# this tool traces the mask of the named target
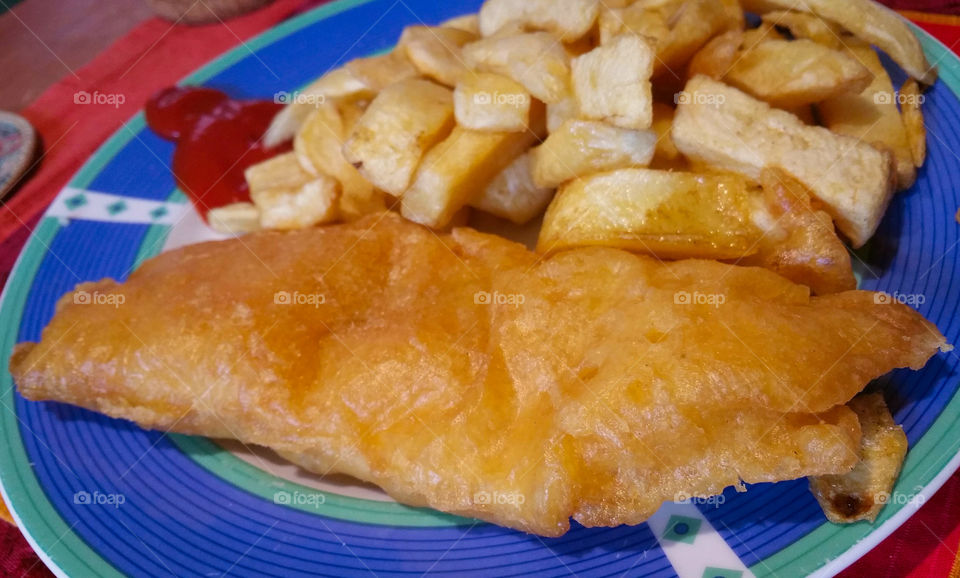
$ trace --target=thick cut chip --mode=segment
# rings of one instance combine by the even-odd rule
[[[651,254],[664,259],[700,258],[719,259],[739,258],[756,252],[763,233],[753,214],[765,212],[765,207],[756,187],[739,175],[707,175],[639,169],[622,169],[572,181],[561,188],[546,212],[537,248],[539,252],[547,253],[582,246],[604,246]],[[767,220],[761,214],[759,223]]]
[[[931,85],[936,81],[937,75],[936,69],[930,66],[924,54],[922,46],[905,19],[892,10],[872,0],[741,0],[745,9],[752,12],[764,13],[776,10],[796,10],[810,13],[841,26],[865,42],[875,45],[886,53],[912,77],[927,85]]]
[[[442,22],[440,26],[450,28],[461,30],[474,34],[476,36],[480,36],[479,23],[479,18],[477,14],[473,13],[468,13]]]
[[[239,202],[212,209],[207,212],[207,221],[215,231],[225,234],[238,235],[260,230],[260,211],[253,203],[243,202]]]
[[[345,68],[337,68],[325,74],[302,90],[296,92],[290,97],[290,101],[273,119],[264,136],[264,145],[269,148],[293,138],[313,111],[324,103],[347,98],[365,98],[374,96],[374,92]]]
[[[687,170],[688,164],[686,160],[677,149],[673,141],[671,133],[675,110],[672,106],[659,102],[653,102],[653,120],[652,129],[656,134],[657,138],[654,156],[649,167],[661,170]]]
[[[350,73],[364,84],[370,90],[378,92],[395,83],[414,78],[418,75],[418,71],[406,56],[405,52],[398,50],[394,50],[388,53],[376,56],[355,59],[347,63],[345,67]]]
[[[729,29],[741,29],[743,25],[743,13],[738,10],[731,10],[730,3],[716,0],[687,0],[671,20],[672,26],[668,35],[660,40],[656,45],[657,61],[655,67],[654,76],[661,76],[665,74],[679,75],[693,55],[708,41],[717,34]]]
[[[621,34],[634,34],[647,39],[656,54],[653,73],[654,77],[668,76],[679,77],[692,56],[714,36],[728,29],[741,29],[743,25],[743,13],[737,8],[732,8],[731,3],[714,0],[670,0],[654,2],[636,2],[623,9],[605,11],[601,14],[599,27],[601,44],[606,44]]]
[[[515,23],[528,28],[549,31],[565,42],[571,42],[579,39],[589,32],[596,20],[601,2],[597,0],[486,0],[479,13],[480,30],[483,36],[490,36],[496,33],[506,25]]]
[[[375,189],[344,157],[342,151],[346,130],[342,116],[334,106],[325,103],[306,122],[294,140],[294,149],[302,163],[306,163],[313,168],[313,173],[326,175],[334,178],[340,183],[339,216],[346,220],[353,220],[365,214],[382,211],[385,207],[383,194]]]
[[[499,35],[491,37],[466,45],[463,49],[464,60],[468,67],[481,71],[490,72],[506,76],[521,84],[536,98],[547,103],[558,102],[570,94],[570,74],[569,57],[558,39],[546,32],[538,32],[503,36]]]
[[[533,181],[542,188],[554,188],[572,179],[594,173],[610,171],[615,169],[648,166],[653,157],[658,136],[653,131],[624,129],[601,122],[593,121],[572,120],[566,122],[556,131],[550,134],[543,143],[532,151]]]
[[[785,41],[790,39],[783,34],[774,26],[766,22],[761,22],[760,26],[743,31],[743,38],[742,49],[745,51],[751,50],[761,43],[773,40],[778,40]]]
[[[673,7],[677,2],[669,2],[662,5],[656,11],[645,5],[635,3],[629,6],[615,7],[608,4],[602,6],[598,20],[598,36],[600,45],[609,43],[615,37],[625,33],[635,34],[644,37],[653,43],[669,34],[667,10]]]
[[[461,50],[464,45],[477,39],[477,35],[459,29],[448,27],[410,26],[404,29],[398,44],[404,50],[407,57],[420,74],[452,88],[469,72],[463,61]]]
[[[245,177],[249,187],[251,199],[259,212],[260,226],[265,229],[298,229],[334,221],[337,217],[337,203],[340,188],[337,180],[325,175],[312,175],[305,171],[294,152],[289,152],[246,168]]]
[[[848,53],[826,47],[811,40],[801,39],[790,41],[774,39],[762,42],[750,49],[740,53],[724,77],[726,82],[779,108],[791,108],[815,103],[843,94],[857,94],[868,87],[873,76],[869,70]]]
[[[734,29],[717,36],[711,40],[693,56],[688,66],[688,73],[690,77],[702,75],[719,80],[723,78],[731,69],[736,62],[740,53],[740,49],[744,41],[744,32],[739,29]]]
[[[860,394],[847,405],[857,413],[861,428],[860,461],[850,473],[810,477],[810,488],[828,519],[835,523],[852,523],[865,520],[872,523],[889,500],[908,450],[908,440],[901,426],[895,423],[881,393]]]
[[[399,196],[408,188],[423,155],[450,132],[454,124],[452,91],[429,81],[414,79],[391,85],[375,98],[355,125],[343,148],[344,157],[357,168],[363,176],[375,186],[392,195]]]
[[[457,123],[462,126],[473,130],[501,132],[515,132],[525,130],[529,123],[532,100],[530,93],[521,85],[507,77],[490,73],[473,73],[463,78],[456,86],[454,93],[454,104]]]
[[[618,37],[588,53],[573,59],[572,74],[574,91],[581,114],[588,119],[605,121],[620,127],[639,130],[649,128],[652,122],[652,92],[650,80],[652,72],[654,55],[649,45],[639,36],[627,34]]]
[[[542,108],[538,106],[533,116],[535,127],[522,132],[480,132],[457,126],[447,138],[436,146],[425,156],[412,185],[402,197],[402,215],[409,220],[437,229],[445,227],[456,212],[472,200],[503,170],[515,159],[532,146],[543,132],[544,116]]]
[[[757,180],[764,168],[780,168],[809,189],[856,248],[862,246],[876,231],[894,192],[896,176],[891,155],[850,137],[835,134],[825,128],[806,125],[794,115],[771,107],[736,89],[699,75],[689,81],[685,91],[689,97],[681,101],[674,119],[672,135],[677,148],[689,159],[723,170],[738,172]]]
[[[898,108],[895,90],[890,78],[873,48],[865,44],[848,43],[850,53],[873,72],[873,81],[865,90],[857,94],[845,94],[822,102],[817,106],[822,123],[833,132],[850,136],[892,152],[896,165],[898,189],[903,190],[911,187],[916,178],[916,167],[901,113]]]
[[[917,83],[910,78],[902,87],[899,98],[901,110],[909,144],[916,168],[923,166],[926,156],[926,140],[927,136],[926,127],[921,109],[925,96],[921,93]]]
[[[772,11],[762,15],[762,22],[769,26],[774,26],[787,29],[794,38],[808,39],[830,48],[839,50],[848,45],[850,38],[842,38],[846,33],[842,27],[827,21],[811,13],[795,11]]]
[[[582,249],[543,259],[515,243],[464,228],[439,235],[387,213],[353,223],[286,233],[258,232],[236,240],[187,246],[147,261],[122,284],[107,280],[80,286],[79,290],[126,297],[122,306],[97,306],[66,296],[38,344],[18,344],[9,366],[20,393],[29,399],[72,403],[163,431],[237,439],[271,448],[314,472],[348,474],[380,486],[396,499],[552,537],[568,531],[571,517],[588,526],[636,525],[678,495],[713,495],[730,486],[846,472],[856,464],[860,434],[856,415],[844,405],[871,380],[897,367],[922,367],[944,341],[937,329],[907,305],[876,305],[873,292],[852,292],[811,299],[807,290],[764,270],[703,261],[666,263],[612,249]],[[495,492],[510,499],[485,499]]]
[[[469,205],[496,216],[507,219],[519,225],[523,225],[542,213],[554,195],[554,188],[540,188],[532,181],[530,151],[517,158],[496,176]]]
[[[579,108],[575,97],[571,95],[558,102],[546,105],[547,129],[549,133],[556,131],[565,121],[576,119],[580,117]]]
[[[827,213],[813,208],[809,191],[801,184],[782,171],[766,170],[761,176],[761,182],[770,219],[762,225],[765,234],[758,240],[756,253],[737,261],[740,265],[764,267],[796,283],[808,286],[815,294],[822,295],[856,289],[856,284],[849,252],[837,235],[831,218]]]

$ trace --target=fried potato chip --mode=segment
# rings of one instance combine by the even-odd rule
[[[339,215],[343,220],[352,221],[366,214],[385,210],[383,194],[376,190],[344,157],[342,151],[346,130],[342,116],[335,107],[328,103],[318,109],[307,121],[294,139],[294,150],[302,164],[308,164],[308,172],[327,175],[334,178],[339,182],[341,189],[339,200]]]
[[[746,10],[757,13],[765,13],[777,10],[797,10],[810,13],[841,26],[866,42],[875,45],[886,53],[912,77],[927,85],[933,84],[937,77],[936,69],[929,65],[919,41],[910,28],[906,20],[892,10],[872,0],[805,0],[801,2],[794,0],[743,0],[742,4]]]
[[[729,29],[743,28],[743,16],[740,10],[732,9],[732,4],[710,0],[670,0],[658,2],[636,2],[623,9],[603,11],[599,24],[600,44],[605,44],[613,40],[616,35],[627,33],[642,36],[651,44],[656,54],[653,77],[666,76],[680,77],[689,59],[715,35]]]
[[[641,3],[628,4],[619,8],[608,4],[602,5],[598,20],[598,36],[600,45],[607,44],[615,37],[621,34],[630,33],[643,37],[653,43],[669,34],[670,29],[667,21],[672,10],[678,2],[674,0],[656,7]]]
[[[688,0],[672,18],[673,24],[669,34],[656,45],[657,59],[653,76],[659,76],[665,72],[677,76],[682,76],[682,72],[690,58],[708,41],[715,35],[729,29],[741,29],[743,24],[743,12],[730,10],[730,4],[714,0]],[[731,20],[731,14],[739,14],[738,18]]]
[[[532,97],[523,86],[507,77],[490,73],[471,73],[463,78],[456,86],[454,93],[454,104],[456,120],[459,125],[473,130],[501,132],[514,132],[526,130],[529,120]]]
[[[836,134],[822,127],[807,126],[792,114],[778,110],[736,89],[702,76],[689,80],[674,120],[672,135],[677,148],[688,158],[716,168],[740,173],[757,180],[764,168],[780,168],[795,178],[810,190],[855,247],[860,247],[873,235],[892,197],[895,183],[895,168],[891,155],[850,137]]]
[[[739,29],[733,29],[715,37],[711,40],[692,57],[688,65],[687,73],[689,77],[701,75],[720,80],[731,70],[740,53],[740,48],[744,41],[744,32]]]
[[[559,129],[562,124],[568,120],[576,119],[580,117],[579,107],[575,97],[572,94],[557,102],[546,105],[547,128],[548,132],[553,132]]]
[[[592,27],[597,18],[600,4],[600,0],[527,0],[520,2],[513,0],[486,0],[479,12],[479,23],[482,36],[491,36],[510,23],[517,23],[527,28],[551,32],[565,42],[572,42],[584,36]]]
[[[901,110],[908,140],[915,166],[919,168],[923,166],[926,156],[926,143],[927,133],[921,108],[924,98],[917,83],[909,79],[903,86],[900,93]]]
[[[336,101],[336,107],[343,124],[344,135],[349,135],[356,123],[363,116],[371,101],[372,100],[360,99],[347,99]]]
[[[569,58],[562,44],[551,34],[544,32],[536,32],[506,36],[492,36],[467,45],[463,48],[464,59],[468,67],[481,71],[490,72],[506,76],[521,84],[536,98],[547,103],[559,102],[570,93],[570,75]]]
[[[580,112],[587,119],[605,121],[617,126],[630,129],[645,129],[650,127],[652,122],[652,92],[650,80],[653,68],[654,55],[649,45],[639,36],[624,34],[582,56],[575,58],[572,63],[572,75],[574,91]]]
[[[826,100],[818,105],[820,117],[825,126],[834,132],[850,136],[892,152],[896,165],[898,189],[903,190],[911,187],[916,178],[916,168],[903,117],[897,106],[895,88],[873,47],[853,40],[848,48],[849,52],[873,73],[873,82],[860,93],[842,95]]]
[[[517,158],[497,175],[469,205],[496,216],[507,219],[519,225],[523,225],[542,213],[554,195],[554,189],[538,187],[532,180],[530,151]]]
[[[345,68],[337,68],[325,74],[305,88],[295,93],[297,97],[280,111],[272,120],[263,139],[265,146],[272,147],[293,138],[308,116],[322,103],[339,99],[371,97],[375,93]]]
[[[826,475],[809,478],[811,490],[829,520],[835,523],[852,523],[864,520],[873,522],[888,501],[908,450],[908,440],[901,426],[895,423],[881,393],[860,394],[847,405],[857,413],[861,429],[860,462],[847,474]]]
[[[247,168],[245,174],[253,203],[259,211],[260,225],[266,229],[299,229],[336,220],[339,185],[336,180],[325,175],[311,175],[304,170],[294,153],[290,152],[272,158]]]
[[[454,87],[468,71],[462,57],[461,50],[464,45],[477,39],[478,35],[455,28],[445,27],[408,26],[401,35],[398,45],[405,52],[406,56],[420,74],[450,87]]]
[[[857,60],[847,53],[831,49],[811,40],[801,39],[789,41],[775,39],[762,42],[750,49],[740,53],[723,78],[726,82],[777,107],[788,108],[811,104],[843,94],[858,94],[870,84],[873,74]]]
[[[223,234],[238,235],[256,231],[261,229],[260,220],[260,211],[253,203],[243,202],[237,202],[212,209],[207,212],[206,220],[215,231]]]
[[[826,213],[812,207],[810,190],[781,170],[764,170],[760,177],[767,210],[763,214],[768,214],[773,219],[761,223],[764,233],[757,243],[757,253],[736,261],[739,265],[764,267],[796,283],[809,286],[814,294],[823,295],[856,289],[856,284],[849,252],[837,235],[831,217]]]
[[[743,32],[743,42],[741,47],[743,51],[747,51],[764,42],[772,40],[790,40],[774,26],[766,22],[762,22],[758,27],[748,29]]]
[[[392,195],[399,196],[408,188],[423,155],[435,144],[447,136],[454,124],[453,98],[450,90],[426,80],[413,79],[394,84],[383,90],[372,102],[354,127],[343,148],[344,157],[357,168],[362,175],[375,186]]]
[[[461,16],[452,18],[441,23],[440,26],[462,30],[473,34],[478,37],[480,36],[479,23],[479,18],[477,13],[469,13]]]
[[[653,118],[652,129],[656,134],[657,139],[654,156],[649,167],[660,170],[687,170],[688,164],[674,144],[671,133],[675,111],[673,107],[660,102],[653,102]]]
[[[746,24],[746,16],[739,0],[718,0],[724,10],[727,30],[743,30]]]
[[[648,166],[654,155],[657,138],[653,131],[625,129],[597,121],[571,120],[566,122],[556,131],[550,134],[542,144],[531,151],[533,181],[541,188],[554,188],[572,179],[599,172],[604,172],[616,169]]]
[[[537,247],[538,252],[549,253],[580,246],[604,246],[651,254],[664,259],[726,259],[742,257],[755,252],[763,231],[751,219],[754,212],[763,210],[762,199],[756,187],[739,174],[707,175],[639,169],[623,169],[574,180],[561,187],[546,213]]]
[[[345,67],[350,73],[372,91],[378,92],[395,83],[418,76],[418,71],[410,61],[403,50],[393,50],[388,53],[375,56],[355,59],[347,63]]]
[[[838,50],[845,48],[846,42],[842,37],[846,33],[842,27],[827,21],[811,13],[785,10],[777,10],[762,15],[762,22],[768,25],[787,29],[794,38],[808,39],[830,48]]]
[[[475,198],[496,176],[535,142],[543,131],[544,118],[542,107],[536,107],[531,118],[536,128],[522,132],[479,132],[458,125],[448,137],[428,152],[417,171],[413,184],[402,196],[401,213],[406,219],[438,229],[445,227],[456,212]]]

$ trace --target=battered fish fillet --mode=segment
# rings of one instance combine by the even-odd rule
[[[284,233],[263,231],[237,240],[188,246],[148,261],[123,284],[108,280],[77,288],[96,296],[83,305],[66,295],[39,344],[20,344],[10,364],[21,393],[29,399],[63,401],[134,421],[144,427],[240,440],[269,447],[315,473],[342,472],[379,485],[399,501],[478,518],[545,536],[563,535],[571,517],[588,527],[639,523],[678,495],[707,496],[730,486],[846,472],[856,465],[861,432],[856,414],[844,405],[872,379],[898,367],[920,368],[946,341],[936,328],[907,306],[876,303],[872,293],[853,291],[811,299],[808,290],[764,270],[703,261],[667,263],[606,248],[575,249],[543,260],[518,244],[463,228],[440,236],[388,213],[349,224]]]

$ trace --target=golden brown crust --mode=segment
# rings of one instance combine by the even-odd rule
[[[520,245],[463,228],[441,236],[386,213],[346,225],[284,233],[256,233],[237,240],[186,247],[149,260],[123,284],[107,281],[83,286],[92,303],[65,300],[38,345],[18,347],[10,368],[25,397],[69,402],[159,429],[237,439],[270,447],[314,471],[346,473],[377,484],[398,499],[549,536],[565,533],[571,516],[589,527],[641,522],[663,502],[684,495],[711,495],[730,485],[845,472],[856,464],[860,430],[853,413],[844,406],[868,381],[896,367],[919,367],[945,342],[937,329],[902,304],[877,305],[871,293],[850,292],[819,298],[768,271],[703,261],[665,263],[611,249],[573,250],[542,261]]]

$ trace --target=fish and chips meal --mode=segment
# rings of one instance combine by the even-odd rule
[[[642,523],[666,502],[805,477],[830,522],[874,521],[899,475],[908,440],[871,381],[899,368],[919,369],[951,344],[920,313],[886,294],[858,290],[850,255],[873,238],[894,195],[913,186],[926,153],[922,91],[937,79],[907,22],[872,0],[487,0],[480,11],[438,25],[407,26],[392,51],[345,63],[298,92],[273,116],[243,183],[250,198],[203,210],[210,227],[234,237],[171,250],[144,263],[125,280],[79,284],[75,291],[122,297],[122,306],[100,306],[65,295],[39,343],[19,343],[9,365],[20,393],[28,399],[66,402],[155,429],[263,445],[311,473],[342,473],[376,485],[400,502],[479,519],[543,536],[561,536],[574,520],[587,527]],[[476,216],[537,231],[533,250],[502,235],[465,226]],[[909,77],[899,91],[881,62],[879,49]]]

